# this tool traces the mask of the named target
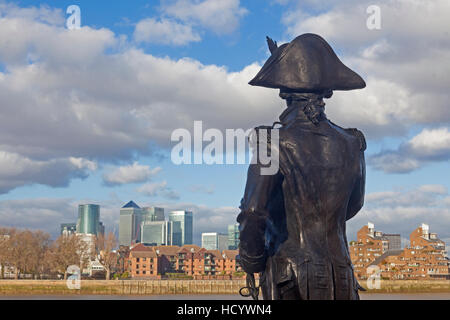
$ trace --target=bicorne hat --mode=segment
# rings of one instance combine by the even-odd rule
[[[363,79],[356,73],[344,65],[339,59],[329,44],[321,37],[315,34],[308,33],[299,36],[289,43],[284,44],[279,47],[268,37],[269,47],[273,55],[267,61],[254,79],[249,82],[249,85],[280,89],[285,92],[321,92],[329,90],[351,90],[364,88],[366,85]]]

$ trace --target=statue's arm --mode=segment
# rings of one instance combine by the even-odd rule
[[[348,205],[346,220],[348,220],[355,216],[362,208],[364,204],[365,189],[366,173],[365,162],[364,151],[361,151],[360,158],[360,174],[354,186]]]
[[[241,265],[246,272],[251,273],[262,272],[265,268],[266,258],[266,245],[265,237],[267,221],[269,217],[269,213],[267,209],[269,202],[276,189],[281,187],[282,177],[280,173],[273,175],[260,175],[261,166],[257,164],[251,164],[248,171],[245,193],[240,206],[241,211],[237,218],[240,225],[240,241],[239,250],[241,261]]]

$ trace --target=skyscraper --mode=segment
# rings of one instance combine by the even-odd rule
[[[68,235],[75,234],[76,232],[76,228],[77,224],[75,223],[64,223],[62,224],[61,225],[61,230],[60,234],[63,235]]]
[[[141,225],[141,242],[148,245],[177,245],[173,243],[173,226],[176,225],[180,226],[180,222],[164,221],[144,221]]]
[[[145,207],[143,208],[142,209],[142,221],[165,221],[164,209],[163,208],[155,207]]]
[[[230,250],[234,250],[238,249],[239,245],[239,224],[233,224],[228,226],[228,249]]]
[[[170,212],[169,217],[169,221],[176,222],[180,222],[181,240],[180,246],[187,244],[193,244],[193,213],[189,211],[185,211],[184,210],[180,211],[174,211]],[[176,234],[176,232],[174,232],[174,237]]]
[[[140,242],[140,228],[142,220],[142,211],[140,207],[134,202],[130,201],[120,209],[119,230],[119,245],[129,246],[133,243]]]
[[[76,228],[76,232],[79,234],[89,234],[97,236],[99,229],[100,209],[100,205],[90,204],[84,204],[78,206],[78,216]]]
[[[204,248],[208,250],[217,250],[221,251],[229,249],[228,248],[228,235],[220,234],[216,232],[212,233],[202,233],[202,248]]]

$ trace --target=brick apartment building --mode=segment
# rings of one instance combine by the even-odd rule
[[[358,231],[357,236],[357,241],[350,244],[350,252],[356,276],[360,279],[367,279],[367,268],[372,265],[380,267],[381,277],[384,279],[394,280],[399,279],[422,279],[426,280],[433,279],[450,279],[449,261],[445,256],[445,244],[442,240],[438,239],[437,234],[429,232],[429,225],[423,224],[410,234],[410,244],[403,249],[395,248],[389,249],[389,239],[379,232],[373,231],[373,224],[369,224]]]
[[[161,271],[161,260],[153,248],[147,247],[141,244],[132,247],[129,254],[128,267],[132,278],[157,278]]]
[[[374,225],[372,223],[368,223],[357,232],[357,242],[351,242],[349,247],[350,255],[354,268],[355,275],[359,278],[365,278],[367,267],[371,265],[376,259],[384,254],[389,248],[389,240],[383,236],[383,233],[379,231],[375,231]]]
[[[181,247],[175,246],[147,246],[139,244],[131,247],[128,262],[128,268],[132,278],[160,279],[162,275],[169,273],[181,273],[190,276],[208,276],[213,277],[217,276],[232,275],[236,272],[243,271],[236,259],[238,252],[237,250],[225,250],[221,252],[218,250],[208,250],[195,245],[185,245]]]

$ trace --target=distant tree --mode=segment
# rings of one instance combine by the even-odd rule
[[[110,232],[105,236],[104,234],[100,234],[97,238],[97,248],[99,253],[98,255],[99,261],[105,269],[106,273],[106,280],[109,280],[111,275],[111,270],[116,267],[118,262],[118,258],[117,254],[114,250],[117,245],[117,240],[114,233]]]
[[[129,257],[130,249],[128,246],[120,245],[118,251],[118,268],[120,273],[125,273],[127,270],[127,262]]]
[[[84,241],[77,235],[61,235],[53,244],[49,253],[48,258],[51,264],[53,270],[59,273],[64,274],[64,280],[66,280],[68,275],[67,270],[68,266],[75,265],[80,266],[80,270],[86,262],[85,260],[88,259],[88,254],[90,250],[88,244]]]
[[[42,231],[18,230],[12,228],[8,230],[3,230],[4,233],[0,251],[1,251],[2,260],[7,261],[7,265],[14,267],[16,271],[15,276],[17,280],[20,276],[20,274],[31,274],[35,277],[44,272],[46,251],[48,250],[50,242],[50,235]]]
[[[10,266],[10,254],[11,248],[10,250],[11,243],[10,245],[11,234],[15,232],[15,229],[11,228],[0,228],[0,266],[1,270],[0,277],[2,279],[4,279],[5,273],[5,268],[9,266]]]

